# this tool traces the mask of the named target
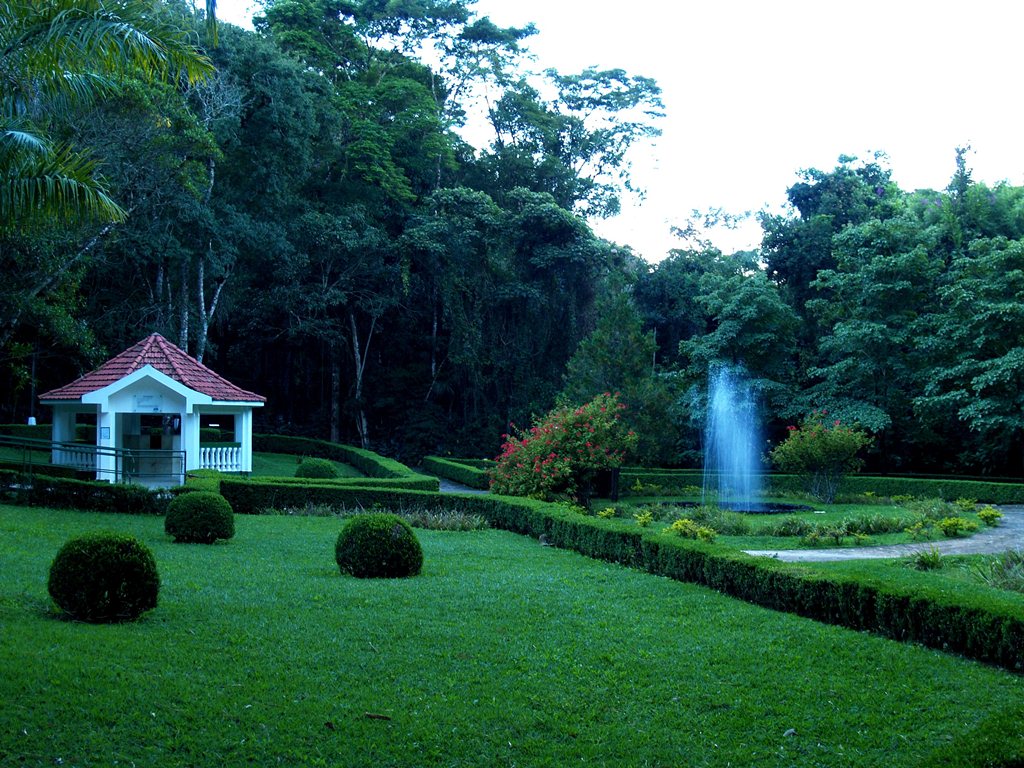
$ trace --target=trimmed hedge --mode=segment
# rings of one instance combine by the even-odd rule
[[[878,496],[908,495],[923,498],[942,498],[948,500],[971,498],[983,503],[1002,504],[1024,504],[1024,483],[935,477],[906,477],[851,474],[845,477],[839,487],[839,494],[857,494],[871,492]],[[623,468],[620,473],[620,488],[623,495],[629,495],[632,487],[638,480],[645,484],[654,484],[675,488],[688,485],[702,485],[702,474],[701,470],[650,470],[639,468]],[[764,478],[766,492],[778,495],[803,494],[806,490],[801,478],[795,475],[773,474],[765,473]]]
[[[58,552],[50,568],[47,585],[50,596],[63,611],[76,620],[98,623],[130,621],[157,605],[160,582],[154,558],[149,548],[132,536],[114,533],[85,534],[68,540]]]
[[[448,459],[434,456],[426,456],[422,462],[423,470],[435,475],[472,488],[484,490],[489,490],[490,480],[487,465],[494,463],[481,460]]]
[[[316,457],[333,460],[351,465],[369,477],[380,478],[399,478],[416,474],[411,469],[397,461],[364,449],[317,439],[290,436],[253,434],[254,450],[258,452],[279,453]]]
[[[167,494],[158,492],[141,485],[108,483],[103,481],[87,481],[53,477],[39,474],[30,475],[7,471],[0,471],[0,488],[4,489],[9,502],[22,505],[80,509],[106,512],[136,514],[164,514],[169,500]]]
[[[361,578],[405,578],[420,574],[423,563],[423,551],[420,543],[410,525],[400,517],[387,513],[368,513],[354,516],[345,523],[336,541],[335,556],[341,573]]]
[[[336,479],[339,475],[336,465],[330,460],[316,457],[306,457],[301,460],[296,469],[295,478],[312,479]]]
[[[956,479],[898,477],[886,476],[849,475],[840,484],[839,493],[851,494],[871,492],[878,496],[910,495],[915,497],[951,500],[962,498],[971,498],[980,502],[996,504],[1024,504],[1024,483],[1017,483]],[[805,490],[800,477],[790,475],[771,475],[766,477],[768,487],[771,492],[779,494],[788,494]]]
[[[437,493],[439,484],[436,478],[417,475],[405,478],[392,479],[376,478],[339,478],[335,480],[319,480],[296,478],[257,478],[241,479],[233,477],[221,477],[219,491],[230,503],[236,514],[259,514],[269,509],[304,506],[308,504],[321,505],[351,505],[356,491],[365,491],[394,489],[398,492],[419,491]]]
[[[20,438],[42,440],[48,441],[52,439],[52,425],[48,424],[38,424],[32,425],[31,424],[0,424],[0,435]]]
[[[190,543],[211,544],[220,539],[231,539],[235,533],[234,511],[224,497],[219,494],[205,491],[195,491],[179,495],[170,501],[165,518],[165,532],[174,538],[176,543]]]
[[[40,474],[54,477],[75,478],[81,473],[75,468],[70,466],[56,465],[48,463],[37,463],[6,461],[0,461],[0,470],[8,470],[16,472],[28,472],[34,474]]]

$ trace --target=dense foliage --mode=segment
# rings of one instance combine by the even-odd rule
[[[580,406],[562,406],[552,411],[528,430],[516,436],[508,436],[491,472],[491,490],[496,493],[550,500],[562,496],[587,507],[599,472],[619,468],[637,444],[637,435],[622,422],[622,414],[626,406],[620,402],[617,394],[605,393]]]
[[[171,500],[165,518],[165,532],[177,542],[211,544],[218,540],[233,538],[235,531],[234,513],[230,504],[221,494],[207,491],[195,491],[180,495]]]
[[[73,619],[97,623],[130,621],[156,606],[160,582],[154,558],[149,549],[135,538],[124,534],[101,533],[83,535],[69,540],[61,547],[51,565],[47,584],[50,596],[61,610]]]
[[[0,41],[8,45],[10,76],[0,83],[0,162],[6,173],[0,250],[0,421],[25,421],[35,393],[67,382],[155,330],[239,384],[269,397],[259,430],[346,441],[414,463],[425,454],[491,456],[504,433],[557,405],[619,390],[646,464],[699,464],[707,372],[712,365],[742,363],[755,379],[773,444],[785,438],[785,425],[817,406],[875,438],[865,457],[868,469],[1020,476],[1024,470],[1024,187],[979,184],[971,177],[969,148],[951,149],[951,182],[945,190],[901,191],[881,154],[863,160],[843,155],[832,170],[806,169],[788,190],[789,211],[759,217],[764,239],[757,251],[727,254],[692,236],[655,266],[594,235],[587,221],[614,213],[628,184],[629,156],[656,134],[662,103],[656,82],[615,68],[527,75],[529,27],[502,29],[460,0],[385,3],[273,0],[248,32],[224,24],[214,48],[204,19],[178,0],[164,0],[152,16],[131,2],[51,0],[42,4],[0,3]],[[43,200],[12,227],[15,206],[30,205],[30,163],[49,163],[66,175],[63,215]],[[112,20],[165,42],[166,57],[152,58],[108,38]],[[491,133],[469,147],[468,116],[480,113]],[[96,46],[73,47],[83,29]]]
[[[359,578],[403,578],[416,575],[421,571],[423,563],[423,550],[409,523],[399,516],[388,513],[369,513],[355,516],[347,521],[338,536],[335,549],[336,561],[341,572]]]

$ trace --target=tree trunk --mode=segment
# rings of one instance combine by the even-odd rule
[[[187,352],[189,333],[189,323],[188,300],[189,291],[188,286],[189,268],[188,259],[183,259],[181,264],[180,275],[179,308],[179,336],[178,345],[182,350]]]
[[[354,311],[349,311],[351,344],[355,371],[355,394],[354,392],[356,427],[360,438],[361,448],[369,449],[368,421],[363,398],[363,379],[368,356],[369,347],[375,330],[376,316],[373,317],[366,340],[365,346],[361,347],[359,339],[359,333]]]
[[[331,342],[329,348],[329,362],[331,373],[330,398],[330,440],[335,443],[340,442],[341,406],[341,360],[336,342]]]
[[[216,287],[209,308],[206,306],[204,281],[205,277],[205,261],[201,258],[198,265],[197,305],[199,313],[200,327],[197,334],[196,357],[197,361],[202,362],[207,341],[209,328],[215,313],[221,293],[227,278],[219,278],[216,282]],[[212,252],[212,243],[208,252]]]

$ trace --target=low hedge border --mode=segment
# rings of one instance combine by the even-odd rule
[[[361,504],[358,500],[368,493],[390,498],[391,491],[399,494],[413,492],[426,493],[429,497],[437,495],[438,483],[436,478],[416,475],[412,477],[392,479],[378,478],[355,478],[331,480],[289,478],[243,479],[225,476],[220,479],[219,491],[230,503],[236,514],[260,514],[270,509],[279,509],[289,507],[302,507],[308,504],[342,505]]]
[[[253,434],[253,450],[259,452],[291,454],[301,456],[310,456],[332,460],[351,465],[368,477],[379,478],[401,478],[416,474],[404,464],[371,451],[355,447],[312,438],[278,435]]]
[[[838,494],[861,494],[869,492],[877,496],[907,495],[922,498],[942,498],[948,500],[971,498],[983,503],[1000,504],[1024,504],[1024,483],[946,478],[931,478],[865,475],[847,475],[840,484]],[[632,487],[638,482],[666,486],[672,493],[682,486],[702,484],[701,470],[647,470],[635,468],[624,468],[620,473],[620,493],[630,496]],[[801,478],[794,475],[766,474],[764,478],[766,492],[777,495],[790,495],[806,493],[806,489]],[[644,495],[650,495],[650,491],[643,491]]]
[[[56,465],[47,463],[26,463],[10,461],[2,461],[0,464],[0,470],[8,470],[21,473],[26,472],[32,474],[38,474],[56,477],[70,478],[75,479],[79,473],[79,470],[69,466]]]
[[[473,488],[483,490],[489,490],[490,484],[490,477],[484,460],[468,460],[444,458],[433,456],[425,456],[422,462],[423,470],[445,479]]]
[[[719,544],[698,542],[639,529],[625,521],[584,516],[564,506],[526,499],[476,494],[441,494],[385,488],[335,487],[279,487],[278,494],[294,492],[302,504],[306,501],[364,506],[419,506],[448,509],[483,516],[492,526],[536,537],[544,535],[550,543],[598,559],[615,562],[669,578],[699,584],[758,605],[849,628],[957,653],[1017,672],[1024,671],[1024,608],[996,599],[965,598],[936,587],[907,588],[877,580],[826,573],[809,566],[785,563],[769,558],[756,558]],[[246,491],[243,483],[225,482],[225,494],[237,511],[254,500],[230,495]]]
[[[0,484],[9,502],[20,505],[78,509],[115,513],[164,515],[172,493],[181,491],[159,492],[140,485],[78,480],[37,474],[30,475],[8,471],[0,471]]]
[[[860,494],[868,492],[878,496],[908,495],[923,498],[940,498],[951,501],[960,498],[969,498],[983,503],[1000,504],[1024,504],[1024,483],[952,479],[935,479],[883,476],[849,475],[840,483],[839,494]],[[800,478],[792,475],[769,475],[767,489],[772,493],[782,495],[803,492],[805,488]]]

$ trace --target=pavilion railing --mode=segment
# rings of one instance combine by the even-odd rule
[[[70,467],[80,472],[92,475],[98,480],[117,482],[137,482],[149,485],[183,485],[185,474],[185,455],[184,451],[160,450],[133,450],[73,442],[53,441],[0,435],[0,456],[5,463],[19,465],[23,472],[42,471],[47,465]]]
[[[212,469],[224,472],[242,472],[242,452],[240,446],[206,446],[200,445],[200,467],[204,469]]]

